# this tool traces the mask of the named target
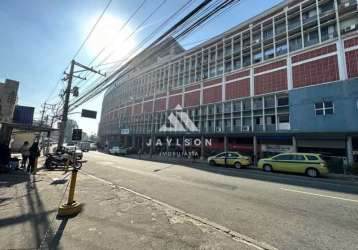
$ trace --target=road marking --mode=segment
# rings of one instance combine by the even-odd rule
[[[113,187],[127,191],[141,197],[158,204],[164,207],[168,208],[189,218],[211,227],[216,230],[222,232],[230,237],[234,240],[255,248],[261,250],[278,250],[276,248],[263,242],[258,241],[240,233],[227,228],[214,222],[208,220],[208,219],[197,216],[193,214],[188,213],[180,209],[161,201],[157,200],[146,195],[125,187],[120,186],[102,178],[93,175],[81,169],[81,173],[99,181],[110,185]]]
[[[286,191],[300,193],[308,195],[316,196],[321,197],[334,199],[341,200],[345,201],[356,202],[358,203],[358,200],[351,199],[339,197],[333,196],[325,195],[314,193],[308,192],[297,190],[291,189],[281,188],[279,189],[284,190]]]

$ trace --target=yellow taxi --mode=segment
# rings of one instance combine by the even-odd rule
[[[327,174],[329,172],[327,167],[327,163],[323,160],[319,154],[307,153],[283,153],[270,158],[260,159],[258,163],[259,168],[266,172],[277,171],[296,173],[300,173],[305,174],[311,177],[316,177]]]
[[[244,166],[248,166],[251,165],[251,161],[250,157],[244,156],[237,152],[224,152],[217,155],[209,157],[207,162],[211,165],[216,165],[233,166],[236,168],[240,168]]]

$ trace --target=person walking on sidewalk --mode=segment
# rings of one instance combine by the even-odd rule
[[[25,169],[27,164],[28,159],[30,154],[29,148],[30,148],[28,140],[27,142],[26,140],[20,149],[20,154],[21,152],[22,156],[21,168]]]
[[[40,155],[40,151],[38,146],[38,142],[34,142],[30,148],[29,151],[29,162],[27,170],[27,172],[34,172],[35,169],[37,164],[37,159]]]

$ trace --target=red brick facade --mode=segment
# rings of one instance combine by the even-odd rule
[[[155,113],[157,111],[162,111],[166,109],[166,98],[162,98],[160,99],[156,99],[155,102],[154,109]]]
[[[133,113],[136,114],[137,114],[141,113],[142,109],[142,104],[136,104],[134,107]]]
[[[209,88],[203,90],[203,104],[213,103],[216,102],[220,102],[222,99],[222,91],[221,86],[218,86]]]
[[[221,78],[217,79],[211,80],[204,82],[204,86],[208,86],[217,84],[222,82]]]
[[[178,104],[182,105],[182,95],[180,94],[181,95],[170,96],[169,98],[168,109],[174,109]]]
[[[149,102],[144,102],[143,107],[143,111],[144,113],[148,113],[152,112],[153,106],[153,101],[147,101]]]
[[[354,38],[353,38],[345,41],[344,43],[344,47],[346,48],[353,47],[358,45],[358,37]]]
[[[256,95],[278,91],[285,90],[287,89],[287,69],[282,69],[284,70],[280,70],[273,72],[256,76],[255,77],[254,81],[255,91],[254,91]]]
[[[195,91],[193,92],[185,93],[184,100],[184,106],[186,107],[200,105],[200,91]]]
[[[241,80],[226,84],[226,100],[230,100],[242,97],[246,97],[250,95],[250,83],[249,79],[245,79]]]
[[[173,90],[169,92],[169,95],[172,95],[181,93],[183,91],[180,89],[176,89],[178,90]]]
[[[353,51],[346,52],[346,60],[347,68],[348,78],[358,77],[358,50],[351,50]]]
[[[198,89],[200,88],[200,84],[195,84],[197,85],[190,86],[185,88],[185,91],[189,91],[193,90]]]
[[[287,63],[286,60],[282,60],[277,62],[276,62],[259,67],[254,69],[255,74],[256,74],[267,71],[278,68],[286,66]]]
[[[234,80],[235,79],[242,78],[246,76],[249,76],[250,75],[250,71],[248,70],[243,71],[239,72],[226,76],[226,81]]]
[[[331,56],[326,58],[325,58],[303,64],[299,65],[293,67],[292,72],[293,76],[293,87],[301,87],[311,85],[328,82],[335,81],[339,79],[338,65],[337,56]]]
[[[294,63],[309,59],[317,57],[323,55],[328,54],[337,50],[335,44],[334,44],[314,50],[297,55],[292,57],[292,63]]]

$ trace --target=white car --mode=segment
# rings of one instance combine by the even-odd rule
[[[113,147],[109,149],[109,153],[112,154],[119,154],[120,152],[120,148],[117,146],[113,146]]]

